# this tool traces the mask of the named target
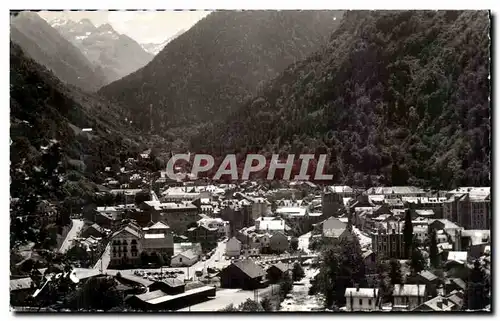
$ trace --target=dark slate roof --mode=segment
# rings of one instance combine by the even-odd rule
[[[265,275],[265,271],[259,266],[252,261],[250,260],[245,260],[241,261],[238,261],[231,264],[239,269],[248,276],[253,279],[254,278],[260,277]]]

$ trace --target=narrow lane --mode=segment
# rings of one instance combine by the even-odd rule
[[[72,227],[68,233],[59,250],[60,253],[64,253],[70,249],[73,243],[73,240],[77,237],[81,230],[84,224],[83,220],[79,219],[72,219]]]

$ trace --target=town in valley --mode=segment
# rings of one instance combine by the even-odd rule
[[[491,312],[492,288],[491,101],[491,13],[486,10],[293,10],[29,11],[10,11],[10,307],[16,314],[38,312],[433,312]]]

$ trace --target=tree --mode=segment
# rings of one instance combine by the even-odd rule
[[[247,312],[260,312],[264,311],[264,310],[260,303],[250,299],[247,299],[246,301],[239,305],[238,310],[238,311]]]
[[[102,310],[107,311],[115,307],[123,306],[123,296],[117,291],[114,279],[106,276],[107,277],[92,277],[87,280],[82,287],[78,289],[75,293],[68,298],[68,304],[72,307],[78,310],[82,309],[87,310]]]
[[[298,238],[295,237],[291,239],[290,246],[293,251],[297,251],[299,243],[299,242]]]
[[[274,308],[271,299],[268,297],[264,297],[260,302],[260,304],[262,307],[264,311],[269,312],[274,311]]]
[[[83,265],[87,266],[90,262],[90,258],[89,254],[86,249],[82,247],[77,245],[78,246],[74,246],[67,251],[66,253],[66,257],[71,261],[78,261],[82,263]]]
[[[466,291],[464,298],[464,309],[469,310],[477,311],[485,308],[490,303],[489,296],[489,291],[490,283],[488,278],[484,270],[480,265],[479,261],[475,260],[473,269],[469,272]]]
[[[165,266],[170,266],[171,262],[171,256],[167,254],[164,254],[163,257],[163,261]]]
[[[334,242],[328,246],[324,247],[321,254],[322,261],[317,280],[318,291],[322,293],[325,300],[325,305],[328,309],[334,304],[342,307],[345,303],[345,289],[357,285],[362,286],[366,286],[366,279],[364,262],[362,257],[361,248],[358,239],[350,233],[339,242]]]
[[[293,283],[292,278],[291,278],[289,273],[287,272],[279,284],[280,297],[283,299],[285,298],[287,294],[291,291],[293,287]]]
[[[403,282],[401,271],[401,265],[399,261],[399,260],[392,258],[389,262],[389,275],[390,283],[393,285],[398,284],[402,284]]]
[[[305,273],[301,265],[298,262],[294,264],[292,272],[292,278],[294,281],[298,281],[304,277],[305,275]]]
[[[440,262],[439,254],[437,246],[437,239],[436,232],[434,228],[430,228],[430,230],[428,234],[429,240],[428,238],[429,249],[429,253],[430,263],[432,267],[436,268],[439,266]]]
[[[232,304],[229,305],[224,308],[218,311],[225,312],[236,312],[239,310]]]
[[[151,259],[147,252],[143,251],[142,253],[141,251],[140,257],[141,263],[144,265],[146,265],[151,262]]]
[[[413,230],[411,214],[410,210],[406,210],[405,214],[405,218],[403,230],[404,248],[404,253],[406,258],[409,258],[411,255],[411,251],[413,248]]]
[[[426,268],[426,261],[421,251],[417,248],[413,250],[412,250],[411,254],[410,265],[413,275],[417,274]]]

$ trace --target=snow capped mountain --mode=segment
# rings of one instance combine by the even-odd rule
[[[110,24],[106,23],[97,27],[88,19],[84,19],[77,21],[59,18],[48,22],[53,27],[65,38],[79,48],[89,61],[103,69],[109,83],[121,78],[133,72],[147,64],[153,57],[153,55],[145,51],[136,41],[125,35],[116,32]]]
[[[182,29],[171,37],[167,38],[167,39],[160,43],[142,43],[141,45],[144,50],[149,53],[156,55],[170,42],[179,36],[187,30]]]

